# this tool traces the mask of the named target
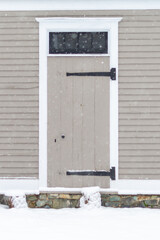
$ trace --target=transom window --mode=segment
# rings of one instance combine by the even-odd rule
[[[49,54],[103,54],[101,53],[106,54],[108,53],[108,33],[106,32],[50,32],[49,35]]]

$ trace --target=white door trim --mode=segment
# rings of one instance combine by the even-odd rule
[[[110,81],[110,145],[110,166],[116,166],[116,179],[118,179],[118,23],[123,18],[35,18],[39,23],[39,187],[47,187],[47,66],[48,44],[48,36],[49,31],[61,32],[74,31],[109,31],[109,46],[110,64],[110,68],[114,67],[117,71],[117,76],[116,81]]]

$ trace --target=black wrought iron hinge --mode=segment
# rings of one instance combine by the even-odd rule
[[[98,171],[86,170],[68,170],[66,173],[66,175],[72,175],[87,176],[111,176],[109,177],[113,180],[115,180],[115,167],[113,167],[109,170],[111,171],[106,171],[102,170]]]
[[[84,72],[70,73],[68,73],[67,71],[66,76],[98,76],[102,77],[107,76],[111,78],[111,80],[116,80],[116,68],[111,68],[110,72]]]

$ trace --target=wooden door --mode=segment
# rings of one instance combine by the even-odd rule
[[[48,187],[83,187],[92,186],[109,187],[110,177],[94,176],[66,176],[66,170],[104,170],[109,171],[110,167],[109,158],[110,158],[109,149],[109,100],[110,78],[106,77],[71,76],[67,77],[65,72],[105,72],[109,71],[109,57],[71,56],[58,57],[54,56],[49,56],[48,59]]]

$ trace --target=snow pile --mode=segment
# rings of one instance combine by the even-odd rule
[[[9,206],[1,204],[0,203],[0,208],[7,209],[9,208]]]
[[[80,207],[83,208],[85,207],[90,208],[97,208],[101,207],[101,201],[100,188],[98,187],[91,187],[89,188],[82,188],[82,191],[81,192],[83,195],[80,200]]]
[[[90,210],[86,208],[80,208],[76,209],[72,208],[68,209],[32,209],[28,208],[20,209],[6,209],[0,208],[0,234],[2,240],[32,240],[36,239],[41,240],[76,240],[95,240],[99,239],[126,240],[158,240],[160,233],[159,227],[160,219],[160,209],[126,208],[122,209],[118,208],[107,208],[101,207]]]
[[[28,206],[26,201],[26,197],[23,195],[19,196],[12,196],[11,200],[12,204],[13,207],[16,208],[27,208]]]

